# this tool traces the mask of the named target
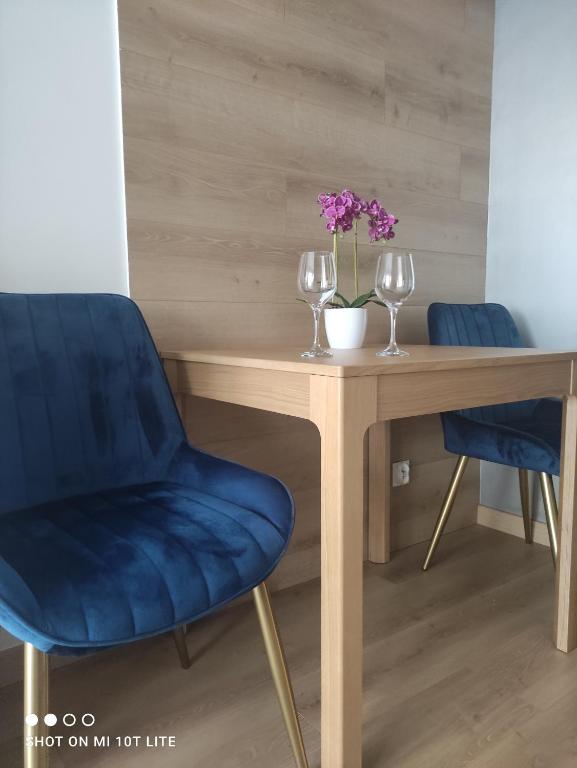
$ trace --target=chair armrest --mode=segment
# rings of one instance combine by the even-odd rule
[[[167,480],[188,486],[207,494],[238,505],[268,519],[286,536],[290,536],[294,523],[294,502],[291,494],[285,485],[279,479],[207,453],[186,444],[179,449],[170,466]]]

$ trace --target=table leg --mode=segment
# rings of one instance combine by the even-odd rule
[[[362,761],[362,664],[363,648],[362,631],[363,609],[363,461],[365,432],[376,419],[376,380],[372,377],[341,378],[325,376],[311,376],[311,420],[315,422],[321,435],[321,698],[322,768],[360,768]]]
[[[391,455],[390,451],[391,421],[374,423],[369,429],[368,439],[368,559],[374,563],[387,563],[390,559],[390,521],[391,489]]]
[[[165,359],[163,362],[165,373],[170,387],[172,391],[176,406],[182,421],[186,428],[186,416],[185,412],[186,396],[180,391],[179,382],[179,365],[178,361]]]
[[[561,455],[560,514],[558,536],[558,555],[556,579],[556,597],[555,640],[557,648],[567,653],[577,647],[577,475],[577,397],[572,395],[566,398],[564,408]]]

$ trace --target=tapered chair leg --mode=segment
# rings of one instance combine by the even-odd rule
[[[41,737],[48,736],[44,718],[48,711],[49,683],[49,673],[48,656],[28,643],[24,643],[24,768],[48,768],[49,762],[49,749],[41,744]]]
[[[532,518],[530,506],[529,481],[529,474],[527,469],[518,469],[521,504],[523,516],[525,540],[527,544],[533,544],[532,525]]]
[[[429,568],[431,560],[438,546],[440,538],[450,515],[460,483],[469,460],[469,456],[461,455],[458,460],[454,471],[446,494],[441,509],[422,568],[423,572]]]
[[[268,589],[265,582],[263,582],[253,590],[253,595],[268,658],[278,697],[284,720],[298,768],[308,768],[307,760],[302,735],[295,704],[294,696],[283,650],[271,604]]]
[[[179,658],[181,666],[185,670],[190,668],[191,663],[186,642],[185,626],[181,626],[173,630],[173,638]]]
[[[542,471],[539,475],[547,525],[549,535],[551,551],[554,563],[556,564],[558,551],[558,513],[552,476]]]

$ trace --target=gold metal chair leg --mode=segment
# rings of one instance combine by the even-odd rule
[[[191,663],[186,642],[185,626],[181,626],[173,630],[173,637],[174,641],[180,661],[181,667],[186,670],[190,668]]]
[[[529,481],[529,472],[525,469],[519,469],[519,483],[524,526],[525,540],[527,544],[533,544],[532,525],[532,518],[530,504]]]
[[[28,643],[24,643],[24,768],[48,768],[49,760],[49,749],[45,746],[37,745],[39,738],[48,736],[47,729],[43,718],[48,714],[49,674],[48,656]]]
[[[431,560],[438,546],[440,538],[450,515],[460,483],[469,460],[469,456],[461,455],[458,460],[454,471],[446,494],[441,509],[422,568],[423,572],[429,568]]]
[[[558,547],[558,535],[557,531],[558,525],[558,513],[552,476],[544,472],[539,473],[541,489],[545,511],[545,515],[548,529],[552,557],[555,565],[557,561]]]
[[[284,720],[298,768],[309,768],[295,704],[294,696],[283,650],[271,604],[268,589],[264,581],[253,590],[253,595],[268,658]]]

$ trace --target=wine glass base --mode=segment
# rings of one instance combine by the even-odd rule
[[[327,350],[320,348],[313,348],[305,352],[300,353],[300,357],[305,358],[330,358],[333,356],[332,353]]]
[[[376,353],[376,356],[383,357],[400,357],[409,356],[409,353],[403,350],[398,347],[390,348],[392,347],[388,347],[383,350]]]

